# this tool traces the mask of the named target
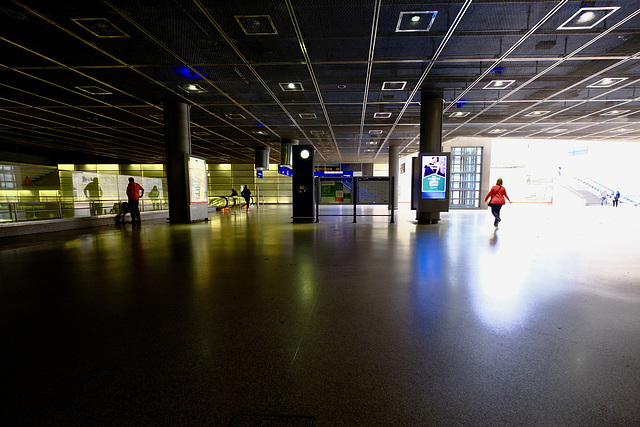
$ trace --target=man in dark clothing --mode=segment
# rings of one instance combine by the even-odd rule
[[[248,212],[249,209],[251,196],[251,192],[248,187],[249,186],[245,186],[241,193],[241,194],[245,200],[246,204],[246,208]]]

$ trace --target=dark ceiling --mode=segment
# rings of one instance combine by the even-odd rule
[[[315,146],[317,162],[385,162],[389,144],[399,144],[403,154],[418,150],[421,90],[441,90],[444,97],[443,140],[465,137],[626,140],[640,142],[640,125],[637,117],[640,88],[640,1],[377,1],[346,0],[334,1],[112,0],[4,1],[0,5],[1,32],[0,81],[0,142],[22,146],[67,150],[134,162],[164,162],[162,101],[176,98],[191,105],[192,152],[214,163],[245,163],[254,161],[254,147],[270,145],[272,161],[279,161],[279,140],[290,137]],[[207,92],[187,93],[181,86],[195,85]],[[296,91],[284,90],[292,82]]]

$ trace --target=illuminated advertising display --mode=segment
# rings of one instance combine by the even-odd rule
[[[448,188],[447,183],[447,155],[439,155],[421,155],[421,199],[427,199],[442,200],[447,198],[447,192]]]

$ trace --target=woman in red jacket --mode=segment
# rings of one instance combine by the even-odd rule
[[[495,218],[494,223],[495,228],[498,229],[498,224],[501,220],[500,215],[500,211],[502,207],[506,202],[505,199],[512,203],[507,194],[506,189],[502,185],[504,181],[500,178],[496,181],[496,185],[491,188],[490,192],[486,195],[485,201],[487,201],[490,197],[491,199],[488,205],[491,207],[492,214]]]

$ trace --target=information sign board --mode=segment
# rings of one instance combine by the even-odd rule
[[[357,204],[390,204],[390,177],[357,177],[358,195]]]
[[[352,193],[352,178],[338,178],[323,177],[319,178],[320,188],[320,204],[353,204]]]

